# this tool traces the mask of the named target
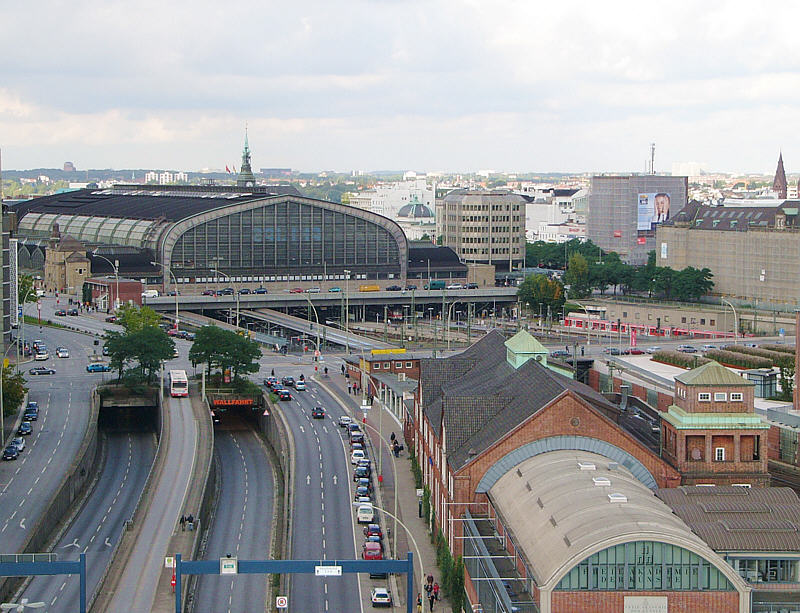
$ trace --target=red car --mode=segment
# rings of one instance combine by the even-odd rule
[[[362,557],[366,560],[382,560],[382,553],[380,544],[375,542],[369,541],[364,544],[363,549]]]
[[[304,290],[301,288],[293,288],[289,290],[289,293],[297,294],[300,293],[304,293]]]

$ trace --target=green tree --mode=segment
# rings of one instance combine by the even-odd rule
[[[258,360],[262,355],[261,349],[256,342],[232,332],[227,332],[224,339],[222,361],[223,365],[230,368],[232,372],[234,381],[238,380],[241,373],[253,373],[258,372],[259,368]]]
[[[564,303],[564,286],[557,280],[548,278],[545,274],[534,274],[526,277],[518,289],[518,295],[521,302],[529,305],[535,310],[540,303],[545,308],[550,305],[552,313],[558,312]]]
[[[565,285],[569,285],[569,295],[575,298],[585,297],[589,294],[590,288],[590,281],[589,266],[585,257],[578,252],[570,257],[567,270],[564,275],[564,281]]]
[[[137,379],[152,383],[163,362],[173,357],[175,350],[174,341],[160,328],[148,325],[134,330],[127,330],[123,333],[117,332],[111,332],[106,335],[106,343],[112,367],[118,371],[120,380],[126,374],[125,367],[129,364],[135,364],[127,372],[136,376]]]
[[[18,278],[18,303],[21,305],[25,303],[34,302],[38,300],[34,286],[34,281],[32,275],[20,274]]]
[[[128,362],[134,358],[132,347],[128,341],[128,334],[114,331],[107,333],[105,337],[105,346],[108,351],[111,369],[118,371],[118,380],[121,381],[123,377],[125,367]]]
[[[160,315],[151,308],[146,306],[139,307],[132,304],[123,304],[116,310],[117,323],[123,327],[126,332],[135,332],[146,327],[157,327],[161,319]]]
[[[210,376],[212,372],[212,368],[220,366],[223,353],[223,345],[226,331],[215,325],[209,325],[201,327],[197,332],[195,339],[189,352],[189,359],[194,366],[201,364],[206,364],[207,368],[207,375]]]
[[[654,290],[662,294],[667,299],[671,299],[676,283],[676,274],[673,269],[666,267],[657,267],[654,280]]]
[[[26,393],[28,389],[25,385],[25,380],[22,374],[14,368],[2,368],[3,415],[6,416],[14,415],[19,409]]]

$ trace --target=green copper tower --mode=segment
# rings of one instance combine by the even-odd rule
[[[238,175],[236,183],[237,187],[251,187],[255,186],[255,178],[252,171],[251,164],[251,155],[248,142],[247,127],[246,129],[245,138],[240,171]]]

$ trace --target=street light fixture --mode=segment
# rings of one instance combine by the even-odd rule
[[[116,292],[114,303],[114,310],[116,311],[119,307],[120,302],[119,297],[119,262],[116,258],[113,262],[109,259],[97,253],[97,249],[91,252],[93,256],[104,260],[111,265],[115,275],[116,285]]]
[[[350,270],[343,270],[346,278],[345,299],[345,330],[346,350],[348,356],[350,354],[349,335],[349,288]]]
[[[175,277],[170,268],[166,267],[166,265],[155,261],[151,261],[151,265],[159,266],[166,271],[167,271],[172,278],[175,286],[175,328],[177,331],[179,324],[179,315],[178,286],[177,281]]]
[[[235,324],[238,329],[239,325],[240,307],[239,299],[240,295],[238,289],[228,274],[212,267],[211,272],[221,275],[227,279],[228,279],[229,283],[233,286],[236,298],[236,309]]]

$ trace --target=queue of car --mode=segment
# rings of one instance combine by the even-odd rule
[[[5,448],[2,455],[3,461],[11,461],[16,460],[26,447],[25,437],[31,435],[33,431],[33,426],[31,422],[38,420],[39,407],[37,402],[29,401],[23,413],[23,419],[16,431],[16,435]]]

